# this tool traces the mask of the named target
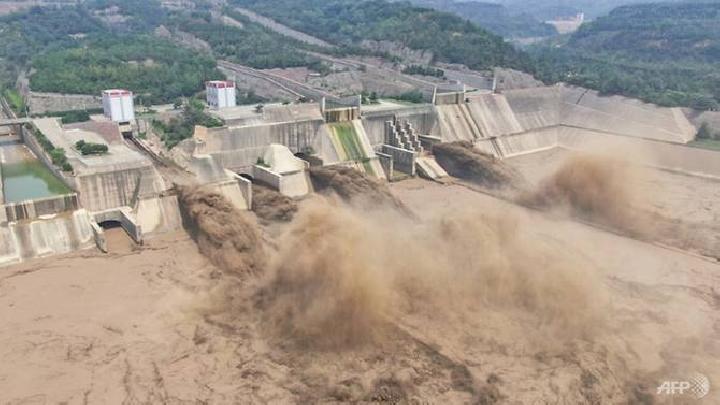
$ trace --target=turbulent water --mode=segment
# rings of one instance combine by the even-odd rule
[[[492,188],[513,187],[518,186],[521,180],[520,175],[493,156],[476,150],[471,142],[465,141],[438,144],[433,147],[433,153],[437,161],[450,175]]]
[[[372,178],[350,167],[338,166],[329,166],[325,167],[311,167],[310,174],[315,190],[321,193],[336,195],[343,199],[344,201],[370,208],[377,207],[392,207],[403,211],[407,211],[403,204],[390,192],[386,184],[374,178]]]
[[[220,194],[201,187],[178,187],[178,196],[186,228],[196,241],[201,252],[221,269],[237,276],[262,273],[266,259],[258,226],[254,219],[248,214],[240,211],[228,200]]]
[[[649,222],[648,214],[637,211],[641,197],[637,193],[633,185],[638,174],[635,170],[623,162],[602,156],[590,155],[573,155],[553,174],[543,181],[536,190],[521,196],[520,201],[544,209],[564,209],[574,216],[605,225],[639,236],[648,234]]]

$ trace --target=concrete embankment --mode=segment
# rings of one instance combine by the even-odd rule
[[[607,153],[616,154],[637,164],[652,166],[673,170],[692,175],[708,176],[720,178],[720,152],[691,147],[665,142],[614,135],[581,128],[561,127],[558,131],[558,146],[568,149],[593,153]]]
[[[224,168],[248,174],[252,173],[252,167],[263,154],[268,145],[275,143],[286,146],[294,153],[305,153],[314,152],[326,163],[333,163],[339,160],[334,148],[330,142],[328,130],[318,105],[295,106],[268,108],[260,115],[246,121],[252,120],[251,124],[235,125],[219,128],[203,128],[195,133],[196,145],[194,155],[211,155]]]
[[[75,177],[76,188],[79,192],[82,206],[91,211],[101,211],[125,206],[130,207],[135,206],[140,197],[158,195],[166,189],[164,182],[151,163],[147,161],[141,165],[133,164],[126,167],[119,165],[112,167],[106,167],[101,171],[84,173]]]
[[[9,221],[15,221],[32,220],[56,214],[73,211],[79,209],[78,195],[73,193],[65,195],[29,200],[16,203],[10,203],[6,204],[0,208],[4,211],[6,220]]]
[[[370,143],[373,147],[377,147],[386,142],[385,137],[385,123],[388,121],[393,121],[397,120],[410,123],[417,132],[424,135],[430,135],[439,136],[440,132],[438,125],[438,116],[433,105],[428,104],[426,105],[415,105],[392,108],[370,107],[363,109],[361,120],[366,134]]]
[[[48,256],[66,253],[81,249],[95,247],[95,242],[89,214],[84,209],[62,214],[50,219],[45,219],[10,223],[6,226],[0,226],[0,266],[18,263],[31,258]]]
[[[479,150],[501,157],[507,157],[544,150],[563,145],[558,138],[558,132],[571,133],[573,128],[579,133],[610,134],[628,138],[680,143],[684,143],[694,138],[695,128],[680,109],[659,107],[623,97],[604,97],[593,91],[565,86],[508,90],[501,94],[476,94],[468,93],[466,97],[457,97],[454,101],[445,97],[442,104],[436,106],[441,138],[446,142],[461,140],[473,141]]]
[[[561,123],[568,126],[572,126],[635,137],[684,143],[694,138],[696,130],[680,108],[666,108],[619,96],[600,96],[597,92],[579,88],[566,86],[562,88]]]

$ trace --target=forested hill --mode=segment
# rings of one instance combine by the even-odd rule
[[[445,0],[410,0],[411,4],[449,12],[469,20],[494,33],[509,39],[553,36],[558,34],[556,30],[552,25],[542,22],[538,19],[526,13],[511,13],[508,8],[500,4],[471,1]]]
[[[276,20],[295,29],[340,45],[358,45],[365,40],[390,41],[414,50],[432,51],[437,61],[463,64],[476,69],[484,69],[496,66],[511,67],[524,70],[532,69],[529,58],[523,53],[515,49],[500,37],[464,19],[449,13],[413,6],[407,2],[391,3],[380,0],[359,1],[355,0],[232,0],[231,4],[251,9],[258,13]]]
[[[643,61],[675,61],[679,58],[705,62],[720,62],[720,3],[676,4],[667,4],[657,3],[622,7],[614,10],[608,15],[582,27],[570,40],[569,46],[578,49],[584,49],[589,52],[613,52],[618,55]]]
[[[584,12],[586,17],[590,19],[595,19],[608,14],[612,10],[621,6],[635,4],[652,2],[652,0],[493,0],[494,3],[498,3],[507,7],[511,13],[526,13],[539,20],[543,21],[550,20],[560,17],[570,17],[574,16],[579,12]],[[662,0],[666,3],[684,1],[709,2],[713,0]]]
[[[703,109],[717,109],[720,102],[720,3],[654,3],[621,7],[614,10],[607,16],[585,25],[570,37],[565,44],[539,48],[534,51],[540,77],[546,81],[566,81],[605,92],[628,95],[663,105],[688,106]]]
[[[0,90],[14,88],[17,76],[22,72],[31,71],[30,82],[32,90],[48,92],[99,94],[102,89],[118,87],[130,89],[137,94],[140,102],[155,103],[170,102],[180,96],[190,95],[202,89],[204,81],[222,76],[210,55],[192,51],[150,35],[156,24],[166,18],[159,2],[152,0],[93,0],[80,5],[36,7],[21,12],[0,17]]]

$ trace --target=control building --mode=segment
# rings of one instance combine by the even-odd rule
[[[234,82],[230,81],[208,81],[206,85],[207,102],[210,107],[215,109],[219,109],[231,107],[236,107],[236,87]]]
[[[125,90],[112,89],[103,91],[102,96],[104,115],[114,122],[121,123],[131,123],[135,118],[133,96],[132,92]]]

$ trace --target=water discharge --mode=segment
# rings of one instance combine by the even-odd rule
[[[638,209],[643,203],[634,186],[638,181],[639,171],[628,164],[615,159],[600,155],[579,154],[570,156],[555,173],[547,178],[534,190],[519,197],[519,202],[544,209],[563,210],[576,217],[610,227],[642,238],[650,233],[651,219],[648,213]]]

